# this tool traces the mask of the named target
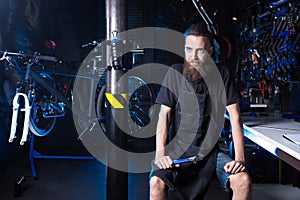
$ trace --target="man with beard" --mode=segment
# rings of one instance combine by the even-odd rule
[[[157,98],[157,103],[161,104],[161,108],[156,131],[156,153],[150,180],[150,200],[171,199],[178,199],[182,200],[195,199],[203,199],[208,188],[211,179],[214,172],[216,172],[218,178],[226,189],[232,189],[233,193],[233,199],[251,199],[251,180],[245,169],[244,144],[244,138],[238,101],[240,97],[228,70],[225,65],[220,65],[216,66],[212,59],[214,55],[214,40],[213,35],[209,32],[204,24],[197,24],[190,27],[185,33],[185,60],[184,64],[176,64],[171,67],[166,75],[161,89]],[[225,107],[230,115],[230,120],[232,127],[232,136],[235,147],[235,159],[231,159],[228,155],[218,151],[218,147],[217,142],[224,120],[222,122]],[[196,162],[192,162],[174,165],[172,160],[180,158],[187,158],[196,156]]]

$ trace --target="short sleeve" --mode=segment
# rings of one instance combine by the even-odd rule
[[[171,66],[167,73],[166,74],[159,92],[156,101],[156,103],[165,105],[174,109],[177,103],[178,89],[179,91],[181,81],[183,77],[181,74],[183,69],[183,66],[179,64],[174,64],[176,65]]]
[[[227,98],[226,102],[226,106],[236,103],[241,99],[241,94],[240,94],[236,84],[235,83],[235,82],[232,75],[227,67],[228,66],[222,65],[219,69],[222,77],[223,79],[224,84],[226,92],[226,98]]]

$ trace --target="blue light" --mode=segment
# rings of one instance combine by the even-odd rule
[[[252,141],[268,151],[274,155],[278,157],[277,152],[276,154],[277,147],[269,142],[267,142],[260,137],[257,136],[259,133],[256,131],[245,126],[244,127],[244,133],[245,137],[246,137]]]

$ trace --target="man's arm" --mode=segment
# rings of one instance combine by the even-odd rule
[[[172,159],[168,156],[165,155],[165,148],[167,141],[168,135],[168,131],[170,123],[171,108],[167,106],[163,105],[161,105],[161,109],[159,115],[156,132],[156,150],[155,163],[160,169],[164,169],[169,168],[172,166]]]
[[[232,135],[234,146],[235,156],[235,160],[225,165],[225,171],[234,174],[239,172],[245,170],[245,166],[244,147],[244,137],[242,124],[240,111],[238,103],[234,103],[226,107],[230,117],[230,121],[232,128]]]

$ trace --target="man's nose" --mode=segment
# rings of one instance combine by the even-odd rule
[[[199,52],[195,51],[193,56],[194,60],[198,60],[199,59],[198,54],[198,53]]]

